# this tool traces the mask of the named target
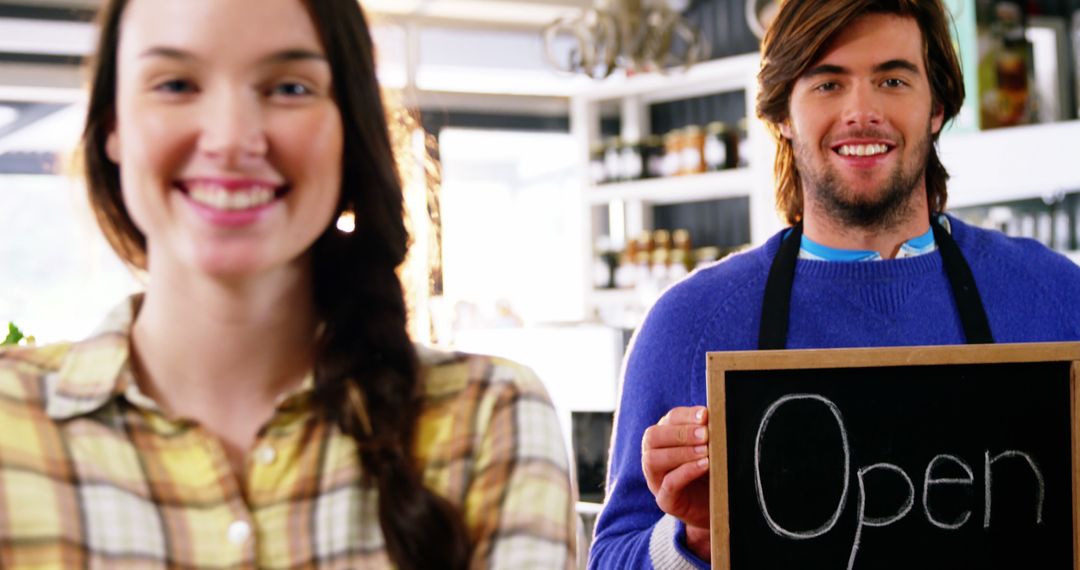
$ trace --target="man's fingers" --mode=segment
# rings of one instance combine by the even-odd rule
[[[658,421],[657,425],[667,425],[690,424],[705,425],[707,422],[707,409],[703,406],[695,406],[693,407],[678,407],[671,410]]]
[[[646,429],[642,438],[642,467],[648,487],[654,495],[658,495],[661,486],[673,472],[695,465],[700,460],[707,457],[708,449],[707,409],[702,406],[673,408],[659,420],[657,424]]]
[[[653,494],[657,494],[664,479],[672,472],[688,464],[693,464],[708,456],[708,447],[704,445],[656,449],[643,451],[642,460],[642,466],[648,487]]]
[[[671,513],[677,509],[684,492],[689,485],[708,473],[708,458],[702,458],[696,461],[684,464],[671,471],[663,478],[654,494],[658,505],[663,512]]]
[[[656,474],[661,478],[667,473],[686,463],[692,463],[708,455],[708,448],[705,444],[696,446],[689,446],[669,448],[652,449],[643,453],[643,464],[647,472]]]
[[[708,439],[708,428],[704,426],[691,424],[681,424],[679,425],[657,425],[649,428],[644,432],[642,447],[643,451],[663,448],[699,445],[707,443]]]

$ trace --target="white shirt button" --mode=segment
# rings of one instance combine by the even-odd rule
[[[230,543],[237,545],[243,544],[250,538],[252,533],[251,525],[247,522],[242,520],[237,520],[230,524],[227,531],[227,536]]]
[[[276,460],[276,451],[271,445],[263,445],[256,450],[255,454],[255,458],[258,463],[262,465],[270,465]]]

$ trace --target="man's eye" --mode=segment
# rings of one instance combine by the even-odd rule
[[[182,79],[173,79],[156,84],[153,90],[171,94],[184,94],[192,92],[195,90],[194,86],[190,81]]]
[[[828,92],[835,91],[840,85],[836,82],[829,81],[818,85],[815,89],[820,92]]]
[[[896,78],[889,78],[891,79],[886,79],[883,83],[884,86],[891,88],[897,88],[906,85],[906,83],[904,80]]]

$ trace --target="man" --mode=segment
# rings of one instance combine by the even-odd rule
[[[757,114],[770,125],[778,145],[776,168],[778,205],[793,227],[772,237],[761,247],[701,270],[666,292],[639,328],[627,359],[610,465],[607,503],[598,521],[591,563],[592,568],[708,568],[710,560],[705,351],[957,344],[968,342],[1024,342],[1080,339],[1080,267],[1033,241],[1008,238],[944,216],[947,174],[934,149],[942,126],[957,114],[964,98],[962,77],[941,0],[788,0],[782,6],[764,41]]]

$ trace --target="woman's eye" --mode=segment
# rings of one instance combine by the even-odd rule
[[[182,79],[173,79],[156,84],[153,90],[170,94],[184,94],[192,92],[195,90],[194,86],[190,81]]]
[[[297,82],[285,82],[275,86],[273,90],[273,94],[278,95],[282,95],[290,97],[294,97],[305,96],[313,94],[313,91],[305,85]]]

